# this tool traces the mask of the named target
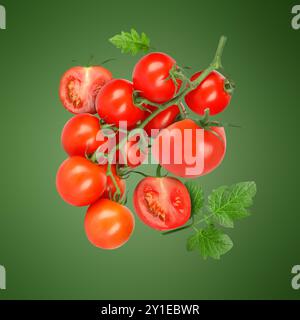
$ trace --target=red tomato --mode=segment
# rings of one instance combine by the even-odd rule
[[[120,247],[126,243],[131,236],[134,229],[135,222],[134,221],[134,216],[128,208],[122,205],[107,199],[100,199],[89,207],[86,214],[84,224],[86,234],[89,241],[95,246],[104,249],[115,249]]]
[[[185,100],[189,108],[199,115],[205,115],[205,109],[210,109],[210,115],[215,115],[223,111],[227,107],[231,100],[231,96],[225,89],[225,77],[216,71],[213,71],[197,88],[189,93],[185,96]],[[202,72],[198,72],[191,77],[192,81],[196,79],[200,76]]]
[[[84,67],[77,66],[70,69],[63,75],[60,84],[59,93],[60,99],[64,107],[69,111],[75,114],[84,113],[96,113],[95,104],[95,100],[98,93],[102,86],[107,82],[112,79],[112,74],[106,69],[100,66]]]
[[[70,156],[82,156],[89,155],[95,152],[101,144],[102,145],[107,139],[100,140],[101,129],[100,122],[98,118],[90,114],[81,114],[75,116],[68,121],[65,125],[63,129],[61,139],[63,147],[66,152]]]
[[[131,82],[123,79],[114,79],[105,85],[99,93],[96,101],[96,105],[97,111],[99,115],[105,122],[109,124],[113,124],[119,127],[119,121],[127,121],[127,126],[130,128],[136,126],[137,123],[145,117],[145,112],[134,105],[133,98],[133,94],[134,90],[133,86]]]
[[[134,192],[134,199],[133,197],[135,211],[139,217],[144,223],[152,228],[159,230],[166,230],[178,228],[183,225],[189,220],[191,213],[191,202],[189,193],[184,184],[175,178],[167,177],[160,178],[156,177],[149,177],[143,179],[136,188]]]
[[[56,184],[57,190],[63,200],[72,205],[77,206],[86,206],[96,201],[105,191],[107,179],[105,170],[103,166],[96,165],[85,158],[76,156],[69,158],[62,163],[58,170],[56,178]]]
[[[111,199],[113,199],[113,197],[116,192],[116,188],[110,176],[107,177],[107,182],[105,191],[102,196],[102,198],[107,198],[108,200],[111,196]],[[117,175],[116,168],[115,164],[111,166],[112,173],[119,187],[121,192],[121,196],[125,193],[126,189],[126,181]],[[105,171],[107,171],[107,164],[105,167]]]
[[[134,135],[134,136],[129,138],[129,139],[125,144],[123,148],[118,151],[118,162],[122,165],[124,164],[132,168],[138,167],[139,166],[144,162],[148,154],[148,146],[146,146],[142,151],[140,148],[139,144],[140,136],[138,135]],[[147,137],[144,138],[147,139]]]
[[[206,130],[204,130],[192,120],[187,119],[175,123],[167,128],[162,130],[155,140],[152,149],[154,158],[168,171],[178,176],[192,178],[198,177],[206,174],[216,169],[223,160],[226,150],[226,137],[224,127],[211,127],[215,134]]]
[[[160,130],[167,127],[173,123],[180,112],[179,108],[177,105],[173,105],[168,107],[163,111],[161,112],[155,117],[146,125],[144,129],[147,133],[150,137],[151,135],[151,130],[154,129]],[[148,105],[145,107],[153,112],[157,110],[157,107]],[[147,113],[148,117],[151,114]]]
[[[164,53],[157,52],[155,53],[150,53],[141,58],[135,66],[133,73],[133,82],[135,90],[140,91],[140,95],[145,98],[153,102],[159,103],[163,103],[168,101],[173,98],[176,92],[176,87],[172,79],[165,80],[169,77],[171,69],[173,68],[176,63],[176,61],[168,55]],[[178,88],[181,83],[178,79]]]

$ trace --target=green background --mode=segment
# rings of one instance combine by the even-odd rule
[[[181,1],[102,1],[96,0],[74,1],[23,1],[1,0],[7,11],[7,31],[0,30],[1,183],[0,236],[0,263],[7,268],[7,291],[0,291],[0,299],[189,299],[255,299],[300,298],[300,292],[291,288],[291,267],[300,263],[300,215],[298,203],[299,182],[299,139],[298,126],[300,93],[299,86],[300,64],[300,31],[293,30],[290,24],[293,1],[211,1],[205,0]],[[222,121],[242,124],[242,129],[229,128],[227,157],[215,172],[198,180],[207,193],[220,185],[255,179],[258,190],[252,217],[238,223],[235,229],[227,231],[235,243],[234,249],[219,261],[201,259],[197,252],[189,253],[185,251],[185,241],[190,231],[163,237],[137,220],[135,233],[127,245],[116,251],[102,251],[90,246],[83,231],[84,208],[70,207],[60,199],[55,189],[55,175],[58,166],[66,157],[60,145],[60,132],[70,114],[62,108],[58,98],[58,87],[61,74],[74,64],[85,64],[93,53],[98,63],[114,56],[117,60],[107,65],[116,77],[130,78],[132,69],[138,58],[122,55],[107,40],[110,36],[132,27],[147,33],[155,47],[174,56],[180,65],[190,65],[195,71],[204,68],[211,60],[220,35],[225,34],[229,39],[224,55],[224,66],[238,85],[230,107],[221,115]],[[132,186],[138,181],[135,177],[128,183]],[[132,209],[130,187],[129,204]]]

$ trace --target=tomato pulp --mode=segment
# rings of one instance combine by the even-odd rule
[[[108,81],[112,79],[112,75],[110,71],[100,66],[84,67],[78,66],[72,68],[65,72],[61,79],[59,91],[59,96],[62,103],[65,108],[72,113],[76,114],[83,113],[96,113],[95,103],[96,97],[99,91]]]
[[[191,202],[189,193],[184,184],[177,179],[169,177],[147,177],[142,180],[135,189],[133,198],[135,211],[141,220],[147,225],[156,230],[167,230],[177,228],[185,224],[189,220],[191,213]]]

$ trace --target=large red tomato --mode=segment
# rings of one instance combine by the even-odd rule
[[[175,67],[176,62],[173,58],[166,54],[158,52],[153,52],[155,53],[150,53],[141,58],[135,66],[133,73],[133,81],[134,89],[140,92],[141,96],[153,102],[159,103],[163,103],[168,101],[173,98],[179,87],[180,87],[181,81],[177,81],[178,84],[177,89],[172,79],[167,79],[170,75],[170,71]]]
[[[89,155],[95,152],[100,145],[104,143],[107,139],[106,140],[103,136],[103,140],[99,138],[101,134],[101,127],[100,122],[98,118],[90,114],[79,114],[70,119],[65,125],[63,129],[61,139],[63,147],[66,152],[70,156],[76,156],[74,155],[82,156]]]
[[[145,118],[145,112],[136,106],[133,101],[133,95],[134,89],[132,84],[130,81],[122,79],[114,79],[105,85],[99,93],[97,97],[96,104],[97,111],[99,115],[106,123],[111,124],[118,126],[120,121],[127,121],[127,126],[130,128],[134,127],[140,121]]]
[[[211,127],[212,132],[203,129],[196,123],[193,120],[187,119],[175,123],[167,128],[162,130],[155,140],[152,149],[154,157],[166,170],[178,176],[192,178],[198,177],[206,174],[217,168],[223,160],[226,150],[226,137],[224,127]]]
[[[89,241],[95,246],[104,249],[115,249],[120,247],[128,241],[132,234],[135,224],[133,215],[128,208],[120,204],[107,199],[100,199],[89,207],[86,214],[84,224],[86,234]]]
[[[82,157],[75,156],[69,158],[62,163],[58,170],[56,178],[56,184],[57,190],[63,200],[72,205],[77,206],[84,206],[89,205],[101,197],[105,190],[107,179],[104,166],[97,165]]]
[[[189,220],[191,213],[191,202],[189,193],[184,184],[175,178],[167,177],[160,178],[156,177],[149,177],[143,179],[136,188],[134,192],[134,199],[133,197],[135,211],[139,217],[144,223],[152,228],[159,230],[166,230],[178,228],[183,225]]]
[[[110,71],[100,66],[85,67],[77,66],[79,67],[74,67],[65,72],[61,79],[60,85],[59,92],[60,99],[64,107],[69,111],[75,114],[84,113],[96,113],[95,102],[96,97],[99,91],[103,86],[107,82],[112,79],[112,75]]]
[[[227,107],[230,102],[231,98],[231,94],[226,91],[225,84],[225,77],[216,71],[213,71],[209,76],[204,79],[196,89],[190,92],[185,96],[185,100],[189,108],[199,115],[205,115],[205,109],[210,109],[210,115],[215,115],[223,111]],[[196,79],[200,76],[202,72],[198,72],[191,77],[192,81]]]

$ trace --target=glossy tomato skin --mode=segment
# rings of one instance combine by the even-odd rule
[[[141,58],[135,66],[133,73],[133,83],[135,90],[140,91],[140,95],[145,98],[153,102],[159,103],[163,103],[168,101],[173,98],[175,94],[178,89],[175,85],[172,79],[165,80],[169,77],[171,70],[177,62],[173,58],[168,55],[164,53],[158,52],[153,52],[155,53],[150,53]],[[179,87],[181,83],[179,80],[178,85]]]
[[[65,72],[61,79],[60,83],[59,94],[60,99],[64,107],[69,111],[74,114],[87,113],[96,113],[95,103],[96,97],[99,91],[108,81],[112,79],[112,75],[110,71],[100,66],[96,66],[86,67],[77,66],[72,68]]]
[[[225,77],[216,71],[213,71],[197,88],[189,93],[185,96],[185,100],[189,108],[199,115],[204,115],[207,108],[210,110],[210,115],[215,115],[223,111],[229,104],[231,99],[231,95],[225,91]],[[202,72],[199,72],[194,74],[191,78],[192,81],[196,79],[200,76]]]
[[[101,144],[102,144],[106,141],[100,141],[99,136],[101,132],[101,127],[99,119],[97,117],[90,114],[79,114],[71,118],[65,125],[62,132],[61,139],[62,145],[66,153],[70,156],[80,156],[84,157],[86,154],[89,155],[95,152]]]
[[[105,190],[107,181],[106,173],[103,166],[96,165],[85,158],[77,156],[69,158],[62,163],[58,170],[56,178],[56,186],[58,192],[64,201],[74,206],[85,206],[91,204],[101,197]]]
[[[119,127],[119,121],[127,121],[127,126],[130,128],[134,127],[140,121],[145,117],[145,112],[133,104],[133,95],[134,89],[132,84],[130,81],[122,79],[114,79],[105,85],[100,91],[97,97],[96,101],[96,105],[97,111],[99,115],[105,122],[109,124],[113,124]]]
[[[134,229],[135,224],[133,215],[128,208],[120,204],[107,199],[100,199],[89,207],[86,214],[84,224],[86,234],[89,241],[96,247],[110,250],[119,248],[127,242],[131,236]]]
[[[177,105],[173,105],[168,107],[163,111],[161,112],[155,117],[146,125],[144,129],[147,133],[150,137],[151,135],[151,130],[155,129],[160,130],[167,127],[173,123],[180,112],[179,108]],[[158,109],[156,108],[158,107],[148,105],[145,107],[153,112]],[[147,112],[147,116],[151,115]]]
[[[212,133],[206,130],[202,131],[200,135],[204,139],[197,139],[199,129],[204,130],[192,120],[186,119],[175,123],[160,132],[160,133],[156,138],[153,145],[152,151],[155,159],[161,164],[163,168],[177,176],[188,178],[195,178],[209,173],[216,169],[221,163],[225,155],[226,149],[226,137],[224,127],[211,127],[215,134]],[[167,151],[170,156],[170,161],[163,160],[164,155]],[[170,150],[164,150],[167,143],[163,141],[170,141]],[[190,155],[199,159],[197,163],[195,158],[191,159]],[[183,148],[179,148],[181,144]]]
[[[144,162],[147,157],[148,153],[148,149],[147,147],[143,150],[141,150],[138,141],[138,137],[133,137],[134,140],[131,140],[131,139],[127,141],[122,149],[118,151],[118,160],[121,165],[126,165],[131,168],[135,168],[139,166]]]
[[[116,188],[110,176],[109,177],[108,175],[107,180],[106,188],[102,196],[102,198],[105,198],[110,199],[110,195],[112,200],[116,192]],[[115,165],[112,165],[111,168],[112,173],[119,187],[121,192],[121,197],[126,191],[126,181],[119,176],[117,174]],[[107,165],[105,165],[105,171],[107,171]]]
[[[191,213],[191,202],[189,193],[184,184],[177,179],[169,177],[165,177],[161,178],[157,177],[146,177],[137,186],[134,192],[134,196],[133,198],[135,211],[139,217],[144,223],[152,228],[160,231],[174,229],[184,225],[189,220]]]

